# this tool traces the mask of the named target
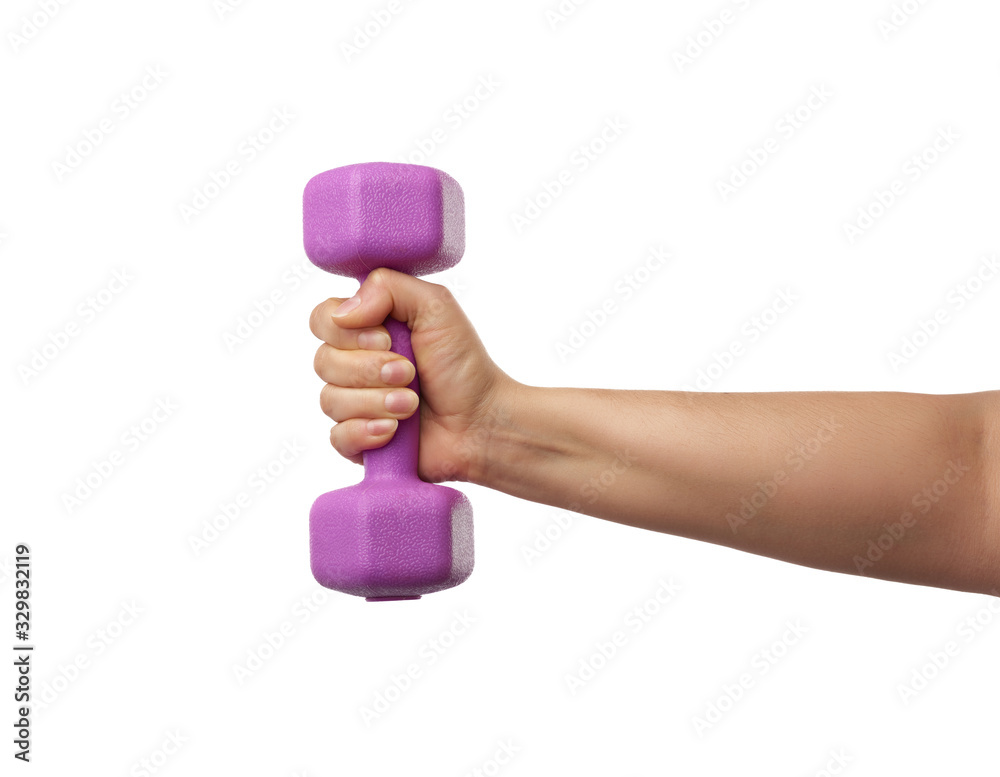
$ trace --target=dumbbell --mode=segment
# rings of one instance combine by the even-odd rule
[[[320,495],[310,510],[310,560],[314,578],[325,587],[377,601],[412,599],[461,584],[471,574],[474,562],[472,508],[467,498],[455,489],[422,481],[418,476],[419,410],[401,422],[389,444],[363,453],[364,478],[359,484]],[[464,254],[464,195],[458,183],[444,172],[426,166],[378,162],[339,167],[314,176],[305,187],[303,198],[304,248],[309,259],[323,270],[363,281],[371,271],[382,267],[421,276],[454,266]],[[391,338],[391,350],[416,364],[407,325],[390,317],[383,322]],[[420,394],[416,375],[408,387]]]

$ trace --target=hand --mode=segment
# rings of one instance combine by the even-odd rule
[[[483,446],[500,401],[507,399],[517,384],[490,359],[473,327],[447,288],[383,268],[372,272],[352,299],[330,298],[316,307],[310,316],[310,329],[322,342],[313,361],[316,372],[326,383],[320,394],[321,409],[336,422],[329,439],[337,452],[356,463],[362,463],[361,452],[386,445],[397,429],[398,420],[410,417],[418,406],[418,397],[406,387],[414,377],[414,367],[407,359],[389,351],[389,335],[381,324],[388,315],[407,324],[411,332],[411,344],[420,372],[420,443],[418,475],[429,482],[470,479],[470,473],[484,464]]]

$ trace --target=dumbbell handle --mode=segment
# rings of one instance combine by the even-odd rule
[[[418,474],[420,406],[409,418],[400,420],[394,437],[383,447],[362,452],[365,471],[365,480],[384,479],[395,480],[418,479]],[[391,351],[408,359],[416,366],[410,338],[410,332],[406,323],[395,320],[390,316],[385,319],[384,324],[391,339]],[[420,395],[419,380],[416,374],[407,387]]]

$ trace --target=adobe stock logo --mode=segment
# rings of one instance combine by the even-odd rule
[[[749,665],[732,683],[724,683],[720,693],[713,697],[704,709],[704,713],[693,716],[692,725],[696,734],[701,737],[719,723],[746,698],[750,690],[759,686],[761,679],[766,676],[780,664],[811,630],[798,619],[785,621],[785,630],[766,646],[754,653],[750,660]]]
[[[799,298],[793,289],[778,289],[770,303],[746,320],[739,329],[739,336],[730,341],[729,345],[720,351],[713,351],[711,361],[705,366],[699,369],[693,380],[682,385],[681,389],[688,392],[707,391],[732,369],[740,358],[744,357],[748,352],[748,346],[757,342],[781,320],[793,307]]]
[[[619,277],[611,287],[612,294],[608,294],[595,306],[586,310],[584,319],[572,326],[566,339],[555,342],[555,349],[562,363],[582,350],[624,307],[668,262],[671,256],[665,248],[655,246],[649,249],[645,257],[633,268]]]
[[[25,386],[35,379],[81,335],[130,285],[135,279],[124,266],[121,270],[112,270],[110,279],[96,292],[85,297],[74,309],[74,316],[67,320],[54,331],[50,330],[46,332],[45,341],[38,345],[30,354],[27,361],[18,365],[18,373]]]
[[[852,559],[858,574],[864,574],[902,542],[908,533],[917,523],[916,510],[923,515],[928,514],[934,505],[940,502],[971,468],[960,460],[947,460],[947,465],[940,478],[922,489],[913,493],[911,500],[912,510],[904,510],[899,516],[898,521],[891,523],[882,523],[883,531],[876,538],[869,539],[865,552],[854,555]]]
[[[564,674],[565,685],[570,694],[574,696],[594,680],[600,672],[610,664],[667,606],[674,601],[683,588],[673,577],[658,579],[656,590],[638,602],[624,614],[621,620],[621,626],[603,639],[599,639],[593,642],[593,648],[584,656],[578,659],[577,668]]]
[[[734,534],[756,516],[790,481],[794,474],[803,470],[812,459],[818,455],[825,445],[831,442],[843,426],[832,416],[819,422],[813,435],[805,439],[796,440],[797,444],[788,448],[784,460],[785,466],[775,470],[771,479],[756,482],[754,491],[747,496],[741,497],[739,509],[735,512],[731,511],[726,514],[726,520]]]
[[[449,624],[432,638],[425,641],[418,647],[416,660],[410,661],[401,672],[390,674],[388,681],[375,691],[370,705],[366,704],[359,707],[359,713],[363,722],[369,727],[379,720],[413,688],[414,684],[427,674],[428,669],[436,664],[453,649],[478,622],[478,616],[466,610],[453,612],[453,617]]]
[[[984,605],[958,622],[955,627],[955,634],[961,639],[950,639],[936,648],[925,651],[926,660],[911,668],[909,676],[903,681],[897,684],[896,689],[900,701],[907,706],[923,692],[938,677],[950,666],[954,664],[967,646],[992,627],[1000,618],[1000,603],[991,597]],[[1000,596],[1000,591],[992,589],[992,597]]]
[[[963,310],[989,287],[992,281],[1000,275],[1000,258],[996,254],[983,257],[974,270],[962,281],[951,286],[944,295],[943,304],[938,306],[931,312],[921,316],[916,323],[899,340],[899,347],[887,352],[887,360],[895,374],[919,356],[922,351],[954,321],[958,312]]]
[[[403,6],[400,0],[390,0],[384,7],[371,11],[369,19],[355,27],[351,38],[341,43],[341,52],[348,64],[372,44],[391,24],[398,15],[402,13]]]
[[[8,40],[15,55],[31,41],[38,37],[41,31],[46,28],[59,14],[64,6],[68,4],[71,0],[41,0],[37,5],[37,9],[29,15],[22,16],[20,26],[8,33]]]
[[[833,98],[834,94],[830,88],[820,83],[810,87],[808,96],[797,105],[780,116],[773,124],[774,133],[747,149],[743,158],[738,162],[730,166],[728,177],[719,179],[716,183],[716,189],[723,202],[727,202],[739,191],[751,181],[753,177],[797,135]]]
[[[892,35],[899,33],[908,23],[926,4],[928,0],[905,0],[901,3],[893,3],[889,17],[878,20],[877,26],[884,42],[888,41]]]
[[[687,36],[684,47],[673,51],[672,58],[678,73],[684,73],[710,49],[740,17],[740,13],[747,11],[751,6],[751,0],[732,0],[732,8],[724,8],[715,15],[703,21],[699,28]]]
[[[255,161],[289,128],[297,116],[286,107],[273,109],[267,121],[241,139],[237,145],[235,154],[216,168],[210,170],[200,183],[193,188],[191,198],[178,204],[179,213],[185,224],[189,224],[205,212],[239,177],[245,173],[251,163]]]
[[[547,210],[551,207],[581,180],[582,175],[590,169],[622,136],[629,127],[619,116],[606,118],[601,129],[587,141],[577,146],[569,155],[568,162],[552,175],[543,180],[535,192],[524,200],[524,208],[510,213],[511,223],[518,235],[541,218]]]
[[[560,1],[545,11],[545,17],[551,31],[557,30],[559,26],[568,22],[576,13],[580,6],[586,4],[587,0],[558,0]]]
[[[462,97],[453,101],[442,113],[440,123],[415,138],[406,152],[396,157],[396,162],[412,164],[426,165],[432,156],[450,141],[454,134],[476,115],[485,104],[493,99],[501,85],[495,76],[487,74],[480,77],[473,88]]]
[[[121,434],[118,440],[119,445],[96,459],[91,459],[89,467],[86,472],[75,479],[74,483],[61,494],[61,500],[68,515],[73,515],[113,477],[128,461],[132,459],[146,442],[156,435],[179,408],[175,401],[168,397],[155,399],[155,405],[151,411],[138,420],[129,425],[128,429]]]
[[[841,223],[843,232],[850,245],[854,245],[893,209],[897,208],[902,199],[929,173],[960,140],[962,136],[949,125],[938,129],[935,135],[925,146],[914,153],[902,164],[899,174],[881,188],[876,187],[867,203],[857,208],[855,217]]]
[[[104,144],[106,140],[122,126],[150,97],[165,81],[168,76],[161,65],[151,65],[146,68],[142,77],[131,85],[120,92],[110,104],[107,113],[95,123],[82,130],[76,139],[67,144],[63,156],[52,161],[52,169],[58,182],[62,182],[74,172]]]

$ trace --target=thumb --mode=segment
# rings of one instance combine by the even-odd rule
[[[464,322],[464,315],[447,288],[391,269],[380,268],[369,273],[356,294],[344,302],[331,314],[339,326],[346,328],[357,328],[379,326],[388,316],[405,323],[411,331],[445,328]]]

